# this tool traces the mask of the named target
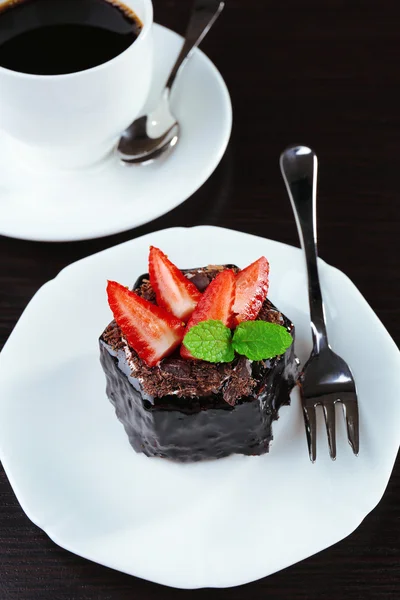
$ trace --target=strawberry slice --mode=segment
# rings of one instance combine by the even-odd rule
[[[150,367],[156,366],[161,359],[172,352],[181,342],[185,332],[184,325],[179,319],[116,282],[110,280],[107,287],[108,301],[115,319],[128,343],[137,353],[144,362]]]
[[[233,270],[225,270],[218,274],[216,278],[208,285],[196,307],[187,325],[186,332],[192,327],[200,322],[208,320],[221,320],[226,326],[231,327],[234,321],[233,308],[235,297],[236,278]],[[182,344],[180,352],[183,358],[193,358],[190,352]]]
[[[202,295],[194,284],[182,274],[182,272],[172,263],[162,251],[155,247],[151,246],[149,257],[149,269],[150,283],[155,292],[158,305],[164,308],[182,320],[187,321],[195,308]]]
[[[236,319],[237,323],[248,321],[255,320],[267,296],[269,285],[269,263],[265,257],[262,257],[238,273],[236,277],[236,295],[233,309],[236,314]]]

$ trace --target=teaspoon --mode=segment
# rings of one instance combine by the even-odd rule
[[[116,149],[117,154],[124,163],[136,164],[155,159],[174,147],[178,141],[180,133],[179,123],[171,111],[170,106],[171,91],[178,74],[186,63],[192,52],[202,41],[224,8],[224,2],[220,0],[195,0],[183,47],[170,74],[157,106],[152,112],[137,119],[123,133]]]

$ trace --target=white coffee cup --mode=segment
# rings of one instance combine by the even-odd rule
[[[123,4],[132,9],[142,22],[143,27],[137,39],[123,52],[104,64],[87,70],[65,75],[44,76],[20,73],[0,67],[0,138],[3,134],[2,130],[20,143],[20,159],[50,167],[70,168],[85,167],[101,160],[111,152],[121,133],[140,114],[149,92],[152,74],[153,45],[152,40],[153,8],[150,0],[122,0]],[[8,0],[0,0],[0,5],[5,4]]]

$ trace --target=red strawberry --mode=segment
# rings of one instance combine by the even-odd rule
[[[150,282],[156,294],[157,304],[181,319],[187,321],[192,313],[201,297],[201,294],[193,283],[183,275],[181,271],[172,263],[162,251],[155,247],[151,246],[149,257],[149,268]]]
[[[244,321],[255,320],[267,296],[269,284],[269,263],[265,257],[262,257],[238,273],[236,280],[236,295],[233,309],[236,314],[236,319],[237,323]]]
[[[116,282],[110,280],[107,287],[108,301],[115,319],[128,343],[149,367],[155,366],[165,356],[171,353],[181,342],[185,333],[184,325],[179,319]]]
[[[219,320],[229,327],[233,326],[233,305],[235,297],[235,273],[231,270],[225,270],[218,274],[216,278],[208,285],[190,319],[187,325],[186,332],[192,327],[200,322],[208,320]],[[192,358],[191,354],[182,344],[180,353],[183,358]]]

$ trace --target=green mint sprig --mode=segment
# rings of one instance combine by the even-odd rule
[[[282,354],[289,348],[293,341],[292,337],[285,327],[277,324],[259,320],[260,321],[249,321],[240,323],[234,333],[232,342],[234,349],[237,353],[245,356],[251,360],[256,361],[272,358]]]
[[[232,344],[232,339],[231,330],[220,321],[216,320],[207,320],[199,323],[191,328],[185,336],[183,342],[186,348],[189,350],[193,357],[210,362],[214,363],[231,362],[234,358],[234,350]]]
[[[258,361],[268,359],[282,354],[289,348],[293,341],[292,337],[285,327],[277,324],[263,321],[250,321],[239,323],[232,336],[232,331],[220,321],[214,320],[207,320],[193,326],[185,336],[183,342],[184,346],[188,349],[194,358],[214,363],[230,362],[234,359],[235,353],[245,356],[251,360]]]

